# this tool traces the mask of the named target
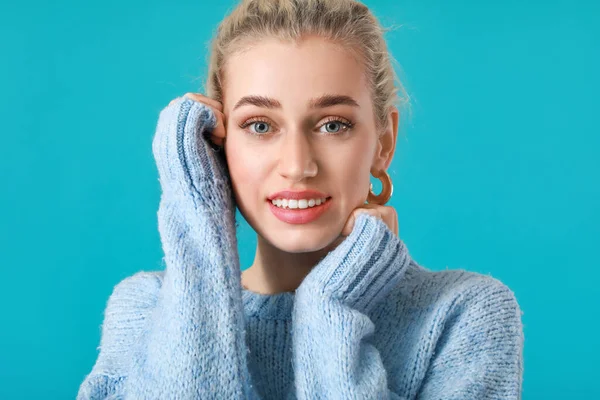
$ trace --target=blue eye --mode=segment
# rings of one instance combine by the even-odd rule
[[[240,128],[245,129],[249,127],[254,127],[254,129],[248,129],[249,133],[260,138],[268,133],[270,127],[270,123],[264,120],[255,118],[256,119],[251,119],[247,121],[240,125]]]
[[[339,121],[330,121],[322,125],[322,127],[331,128],[333,125],[333,131],[326,131],[329,133],[336,133],[343,129],[343,125],[344,126],[346,125]],[[336,128],[337,126],[337,130]]]
[[[321,128],[325,127],[325,131],[319,130],[326,135],[342,135],[348,132],[355,125],[350,121],[341,117],[328,117],[330,118],[321,125]]]
[[[258,122],[253,122],[248,125],[249,126],[255,126],[256,131],[254,131],[255,133],[260,134],[266,134],[268,131],[268,127],[269,127],[268,123],[267,123],[263,121],[256,121]]]

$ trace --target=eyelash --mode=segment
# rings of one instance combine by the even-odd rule
[[[331,122],[339,122],[343,127],[341,131],[334,133],[325,133],[325,136],[340,135],[347,133],[350,129],[354,127],[354,123],[344,118],[336,116],[326,118],[328,119],[322,123],[319,128]],[[267,123],[269,126],[272,125],[270,119],[263,117],[254,117],[247,120],[239,126],[242,129],[244,129],[252,124],[260,122]],[[251,131],[245,130],[250,134],[261,139],[265,136],[269,134],[269,132],[265,133],[255,133]]]

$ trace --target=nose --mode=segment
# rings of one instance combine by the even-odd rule
[[[287,131],[284,136],[280,149],[279,172],[281,176],[293,182],[300,181],[307,178],[316,176],[317,172],[317,165],[314,156],[311,144],[303,132],[299,130]]]

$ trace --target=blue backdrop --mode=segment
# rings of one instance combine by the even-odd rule
[[[599,349],[593,334],[598,331],[600,209],[599,166],[600,133],[598,123],[600,3],[592,1],[496,1],[391,0],[367,2],[386,27],[396,26],[386,37],[412,101],[412,116],[405,115],[391,174],[396,189],[390,204],[398,209],[401,235],[417,262],[433,270],[461,268],[489,274],[505,282],[515,293],[524,313],[525,349],[524,399],[577,399],[600,398],[597,382]],[[96,360],[104,308],[115,284],[140,270],[161,270],[161,250],[156,218],[160,189],[150,146],[159,111],[172,99],[189,91],[200,91],[206,73],[207,49],[214,28],[233,3],[200,1],[33,1],[0,5],[0,110],[2,127],[0,131],[0,244],[2,271],[0,349],[0,399],[71,399]],[[241,217],[238,235],[243,270],[253,262],[255,238],[252,230]]]

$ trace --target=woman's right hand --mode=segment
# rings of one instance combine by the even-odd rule
[[[222,200],[230,196],[230,180],[228,174],[225,155],[222,147],[225,142],[226,131],[221,103],[200,94],[187,93],[173,100],[160,112],[152,145],[153,154],[157,165],[162,190],[165,195],[173,195],[188,194],[195,198],[195,208],[205,205],[211,208],[221,209],[224,205]]]
[[[183,96],[204,104],[212,110],[216,117],[217,121],[216,126],[211,133],[211,141],[216,145],[222,147],[224,144],[226,136],[226,120],[223,113],[223,105],[218,101],[199,93],[192,93],[188,92]],[[177,98],[172,100],[169,104],[170,105],[177,100]]]

